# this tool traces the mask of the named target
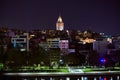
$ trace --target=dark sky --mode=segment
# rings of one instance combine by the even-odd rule
[[[109,34],[120,34],[120,4],[119,0],[0,0],[0,24],[1,26],[5,26],[9,28],[17,28],[30,30],[31,29],[55,29],[56,22],[59,15],[60,14],[62,15],[63,21],[65,25],[65,29],[75,29],[84,30],[89,28],[93,31],[98,32],[103,32]]]

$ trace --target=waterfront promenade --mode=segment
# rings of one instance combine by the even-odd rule
[[[22,71],[17,72],[9,71],[3,71],[2,75],[2,79],[5,80],[14,80],[12,79],[17,80],[120,80],[120,70],[112,70],[112,69],[110,70],[101,68],[97,68],[93,70],[94,69],[87,68],[83,69],[70,67],[70,68],[67,69],[68,71],[63,70],[63,72],[59,72],[53,71],[50,69],[49,71],[51,70],[51,72],[45,72],[42,70],[42,72],[39,70],[26,71],[22,72],[24,71],[20,72]],[[55,70],[54,68],[53,70]]]

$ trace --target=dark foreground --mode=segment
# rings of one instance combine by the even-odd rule
[[[0,80],[120,80],[120,72],[118,71],[98,71],[94,72],[51,72],[53,73],[49,72],[51,73],[47,72],[24,72],[26,73],[22,72],[19,73],[15,72],[9,72],[1,73],[1,78]]]

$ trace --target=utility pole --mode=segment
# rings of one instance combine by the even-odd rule
[[[27,43],[26,49],[28,53],[29,51],[29,33],[24,33],[25,36],[26,34],[26,45]]]
[[[27,33],[27,52],[29,52],[29,33]]]
[[[28,66],[29,62],[29,58],[28,60],[29,54],[29,33],[28,32],[23,34],[26,35],[26,42],[27,46],[26,44],[27,57],[27,62],[26,62]]]

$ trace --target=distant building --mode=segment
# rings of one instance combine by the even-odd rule
[[[46,50],[46,52],[49,48],[49,44],[48,46],[47,42],[43,42],[43,41],[39,43],[39,46]]]
[[[96,40],[88,38],[87,38],[85,39],[80,39],[80,42],[81,40],[83,44],[90,43],[92,43]]]
[[[59,43],[59,48],[62,49],[68,49],[69,47],[69,41],[67,40],[60,40]]]
[[[115,47],[115,49],[120,49],[120,36],[116,37],[113,37],[113,43]]]
[[[15,33],[13,31],[9,30],[8,31],[8,36],[10,37],[14,37],[15,35]]]
[[[63,17],[59,16],[56,24],[56,30],[60,30],[60,31],[64,30],[64,24],[62,20],[62,18]]]
[[[29,45],[28,34],[26,33],[22,35],[18,35],[11,38],[11,43],[13,43],[13,47],[16,48],[17,48],[21,51],[29,51]]]
[[[47,38],[47,43],[49,48],[59,48],[59,44],[60,38]]]
[[[62,53],[67,54],[68,53],[69,45],[69,41],[67,40],[60,40],[59,43],[59,48],[60,48]]]
[[[108,48],[107,47],[107,46],[110,42],[107,41],[107,39],[99,39],[94,42],[93,43],[93,50],[94,50],[101,54],[101,55],[107,53]]]

